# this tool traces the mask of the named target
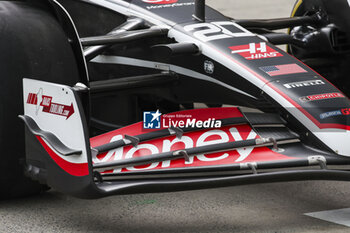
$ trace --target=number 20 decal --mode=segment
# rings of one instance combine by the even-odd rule
[[[201,23],[188,25],[184,27],[184,30],[188,32],[195,31],[193,34],[196,38],[205,42],[209,42],[210,41],[230,38],[239,37],[255,36],[255,35],[239,25],[229,21],[220,21],[222,22]],[[226,28],[224,27],[227,26],[232,26],[238,29],[241,32],[232,32]]]

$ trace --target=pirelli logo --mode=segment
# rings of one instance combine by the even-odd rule
[[[296,82],[285,84],[283,85],[288,89],[299,88],[303,87],[316,86],[321,85],[325,85],[325,82],[321,80],[308,80],[306,81]]]

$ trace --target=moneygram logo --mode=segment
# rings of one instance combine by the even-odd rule
[[[214,118],[202,119],[200,120],[195,118],[191,115],[183,114],[169,114],[162,116],[159,110],[151,112],[144,112],[143,123],[143,129],[159,129],[164,128],[162,129],[175,128],[197,128],[201,129],[220,128],[222,127],[222,121],[218,120]]]
[[[177,0],[141,0],[144,2],[152,4],[169,4],[176,3],[179,1]]]

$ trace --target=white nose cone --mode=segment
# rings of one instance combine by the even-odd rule
[[[334,129],[323,129],[322,131],[314,133],[317,137],[329,147],[336,153],[343,156],[350,157],[350,131],[346,130]]]

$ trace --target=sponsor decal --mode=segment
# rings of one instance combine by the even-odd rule
[[[345,98],[345,96],[343,94],[339,93],[324,93],[326,94],[321,94],[306,96],[300,98],[300,99],[302,102],[306,102],[322,100],[328,99],[341,98]]]
[[[219,130],[215,129],[197,132],[188,133],[180,139],[174,137],[156,140],[140,144],[136,147],[128,146],[112,150],[93,159],[93,163],[97,163],[142,157],[160,153],[185,149],[196,147],[206,146],[233,141],[249,140],[259,138],[253,129],[246,125],[247,126],[230,127],[226,127]],[[104,173],[118,173],[149,170],[158,170],[171,168],[192,167],[209,166],[229,164],[249,162],[266,161],[270,161],[284,159],[288,159],[288,157],[276,153],[265,147],[253,148],[255,147],[248,147],[229,151],[205,154],[199,154],[196,156],[191,156],[189,162],[182,159],[152,163],[147,165],[124,168],[119,168],[112,171],[107,171]],[[113,137],[110,142],[117,141],[123,139],[123,136],[119,134]]]
[[[162,114],[161,114],[158,109],[156,112],[144,112],[143,121],[143,128],[146,129],[160,129],[161,127],[161,118]]]
[[[174,135],[168,137],[160,138],[140,143],[137,147],[127,146],[115,149],[99,155],[92,160],[95,164],[147,156],[164,152],[175,151],[192,148],[236,141],[255,139],[259,138],[256,132],[247,123],[246,125],[226,126],[219,129],[204,129],[197,131],[186,132],[180,139]],[[120,173],[138,171],[147,171],[167,169],[225,165],[236,164],[251,162],[268,161],[284,160],[293,158],[277,153],[266,147],[247,147],[237,149],[211,153],[199,154],[195,156],[190,156],[190,160],[178,159],[177,160],[157,162],[145,165],[122,168],[107,171],[104,173]],[[201,109],[189,110],[171,114],[162,116],[162,118],[184,118],[189,117],[204,121],[209,118],[227,119],[228,118],[243,117],[238,108],[216,108],[214,109]],[[91,146],[95,147],[109,142],[113,142],[124,139],[125,134],[133,136],[143,134],[142,123],[139,123],[102,135],[95,137],[91,139]]]
[[[350,115],[350,108],[344,108],[344,109],[332,111],[320,114],[320,119],[325,119],[331,117],[342,115],[346,116]]]
[[[27,104],[37,105],[38,101],[38,95],[34,93],[29,93],[28,96],[27,100]]]
[[[205,72],[209,74],[213,74],[215,69],[214,63],[211,61],[206,60],[204,63],[204,68]]]
[[[184,114],[168,114],[163,116],[158,109],[156,112],[144,112],[143,123],[143,129],[155,129],[178,128],[197,128],[201,129],[201,128],[205,129],[212,128],[221,128],[222,124],[223,123],[219,120],[214,119],[216,118],[198,119],[192,115]]]
[[[313,86],[321,85],[325,85],[325,82],[321,80],[307,80],[309,81],[294,82],[292,83],[284,84],[284,88],[285,87],[288,89],[304,87]]]
[[[257,44],[255,43],[251,43],[247,45],[236,46],[228,47],[233,51],[230,53],[234,54],[238,54],[245,58],[245,59],[250,60],[262,59],[275,57],[279,57],[283,56],[283,55],[270,47],[264,42],[262,42]]]
[[[325,119],[331,117],[342,115],[343,115],[342,111],[340,110],[335,110],[337,111],[333,111],[320,114],[320,119]]]
[[[43,95],[43,89],[40,89],[38,93],[29,93],[27,99],[26,103],[32,105],[36,105],[36,115],[40,111],[40,107],[42,107],[42,112],[55,115],[66,117],[66,120],[70,118],[74,113],[74,109],[73,104],[72,102],[71,105],[66,105],[58,103],[54,103],[53,101],[53,97],[51,96]]]
[[[178,3],[178,0],[144,0],[142,1],[150,4],[150,6],[146,6],[147,9],[150,10],[155,9],[172,8],[177,7],[192,6],[195,4],[194,2]]]
[[[152,4],[170,4],[178,2],[178,0],[141,0],[144,2]]]
[[[343,115],[350,115],[350,108],[344,108],[346,109],[342,109],[341,111]]]
[[[259,68],[270,76],[276,76],[292,74],[305,73],[307,73],[307,71],[298,65],[296,64],[284,64],[286,65],[281,65],[269,66],[261,67]]]

